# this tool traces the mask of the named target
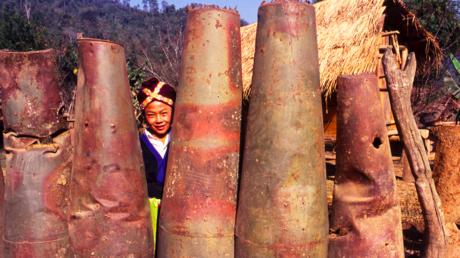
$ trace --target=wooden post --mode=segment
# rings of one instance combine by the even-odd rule
[[[397,64],[392,53],[391,48],[387,48],[383,57],[383,65],[389,91],[392,109],[394,113],[396,124],[411,168],[416,179],[415,184],[422,209],[425,223],[424,244],[421,257],[446,257],[447,253],[447,237],[442,210],[441,202],[436,190],[426,151],[419,131],[413,116],[410,100],[410,96],[416,71],[416,63],[415,54],[411,53],[408,58],[406,63],[406,67],[404,71],[398,69]]]
[[[403,68],[405,67],[408,55],[408,50],[407,48],[403,48],[401,55],[402,57],[401,63],[401,67]]]
[[[406,154],[404,150],[403,149],[401,160],[401,162],[403,166],[403,181],[406,183],[414,183],[415,181],[415,179],[410,168],[409,162]]]

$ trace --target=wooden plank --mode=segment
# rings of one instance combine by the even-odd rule
[[[386,91],[381,91],[380,93],[383,109],[384,114],[384,118],[385,124],[390,124],[393,122],[394,124],[394,121],[392,119],[392,114],[390,101],[389,97],[389,93]]]
[[[389,46],[392,50],[393,48],[393,46],[391,45],[380,45],[379,48],[380,51],[385,51]],[[407,47],[403,45],[399,45],[399,50],[401,50],[401,51],[405,49],[407,49]]]
[[[379,90],[387,90],[386,84],[386,80],[385,77],[381,77],[382,78],[379,78],[378,84],[379,86]]]
[[[327,108],[323,107],[323,113],[324,133],[324,137],[327,138],[334,138],[335,140],[337,133],[337,126],[336,122],[337,116],[337,106],[330,106],[328,103],[327,112],[326,114],[326,109]]]
[[[382,74],[380,72],[381,63],[381,59],[382,58],[378,57],[376,59],[376,65],[375,74],[378,79]],[[384,77],[384,74],[383,75]]]
[[[401,69],[404,69],[405,67],[408,55],[408,50],[407,48],[401,51],[403,52],[401,54],[402,58]]]
[[[391,32],[386,32],[382,33],[382,36],[394,35],[395,34],[400,34],[400,32],[398,31],[389,31]]]

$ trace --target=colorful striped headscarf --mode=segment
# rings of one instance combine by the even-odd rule
[[[175,102],[176,94],[174,88],[167,84],[159,81],[157,78],[154,77],[147,81],[142,84],[142,88],[137,95],[141,110],[143,110],[152,102],[156,100],[164,103],[173,107]]]

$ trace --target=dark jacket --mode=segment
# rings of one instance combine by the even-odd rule
[[[148,194],[151,199],[153,197],[161,200],[163,191],[163,187],[164,181],[160,181],[164,179],[164,173],[166,169],[166,163],[169,150],[169,146],[164,159],[164,165],[160,167],[161,171],[159,171],[159,164],[155,156],[149,148],[142,138],[140,140],[142,152],[145,168],[148,190]],[[163,177],[159,177],[159,173],[163,172]],[[161,157],[157,152],[157,156]],[[160,159],[160,163],[162,162]]]

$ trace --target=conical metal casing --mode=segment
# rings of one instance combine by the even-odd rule
[[[401,219],[401,211],[396,190],[396,179],[394,174],[390,148],[380,97],[377,77],[372,74],[363,74],[359,75],[338,76],[337,99],[337,160],[330,228],[329,252],[328,257],[332,258],[347,257],[383,257],[404,257],[404,250]]]
[[[74,157],[71,186],[71,218],[69,226],[72,257],[153,257],[153,235],[144,166],[128,80],[124,50],[122,46],[114,42],[91,39],[78,39],[78,56],[79,62],[75,112]]]
[[[236,257],[327,257],[328,218],[322,111],[318,61],[317,39],[314,7],[305,2],[295,1],[263,2],[259,8],[255,58],[244,153],[242,175],[239,195],[236,228]]]
[[[207,5],[189,10],[187,20],[184,49],[182,60],[169,154],[160,218],[158,242],[158,257],[234,257],[234,233],[239,155],[242,95],[240,27],[240,15],[234,10]]]

